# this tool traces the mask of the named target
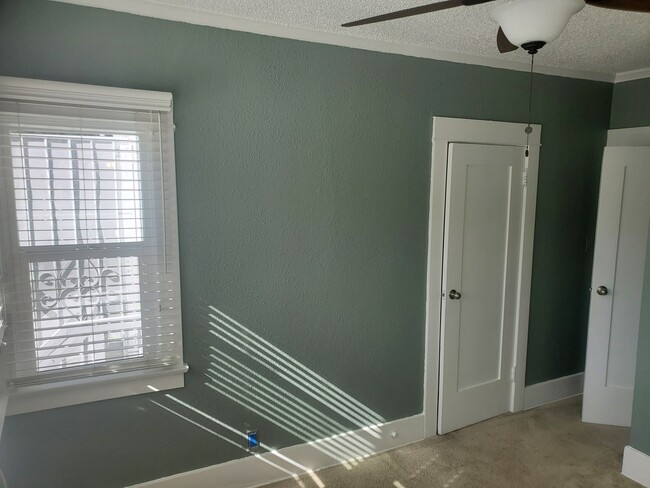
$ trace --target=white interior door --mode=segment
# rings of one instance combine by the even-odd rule
[[[446,205],[441,317],[441,349],[438,433],[443,434],[509,411],[512,382],[511,375],[513,360],[522,204],[522,177],[524,166],[524,149],[520,147],[454,143],[449,146]]]
[[[631,419],[644,267],[650,215],[650,147],[607,147],[604,154],[601,182],[593,269],[583,408],[583,421],[625,426],[631,425]]]
[[[0,440],[2,436],[4,421],[6,414],[8,400],[7,379],[4,362],[4,357],[0,354]],[[2,349],[4,335],[6,328],[4,325],[3,316],[4,302],[2,290],[0,288],[0,349]]]

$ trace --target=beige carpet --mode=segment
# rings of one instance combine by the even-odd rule
[[[628,440],[630,429],[581,423],[581,396],[525,412],[501,416],[447,435],[433,438],[369,458],[349,471],[340,465],[317,472],[326,488],[407,488],[514,487],[518,488],[541,487],[640,487],[620,474],[623,449]],[[300,485],[295,479],[268,485],[268,488],[296,488]],[[306,488],[316,487],[314,481],[307,476],[300,479]]]

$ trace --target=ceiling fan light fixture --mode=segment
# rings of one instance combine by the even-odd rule
[[[518,46],[535,42],[544,44],[553,41],[563,32],[572,16],[584,8],[585,0],[515,0],[495,7],[490,12],[490,18],[500,26],[510,42]]]

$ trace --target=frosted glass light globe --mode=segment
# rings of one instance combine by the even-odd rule
[[[510,42],[518,46],[534,41],[551,42],[563,32],[572,16],[584,8],[585,0],[515,0],[495,7],[490,12],[490,18],[500,26]]]

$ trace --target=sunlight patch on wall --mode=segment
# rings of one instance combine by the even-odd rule
[[[378,451],[373,439],[383,439],[385,435],[382,430],[385,421],[383,417],[326,379],[259,335],[216,308],[204,302],[201,308],[201,322],[207,333],[204,364],[193,364],[194,371],[199,370],[205,379],[203,384],[210,391],[238,404],[253,416],[248,423],[254,425],[257,418],[270,422],[350,470]],[[245,430],[236,428],[174,395],[166,394],[160,401],[150,400],[158,407],[193,426],[231,445],[241,449],[293,479],[304,488],[300,475],[306,474],[318,488],[325,488],[324,484],[311,467],[305,466],[263,442],[259,442],[259,448],[267,452],[249,451],[245,446],[247,435]]]

